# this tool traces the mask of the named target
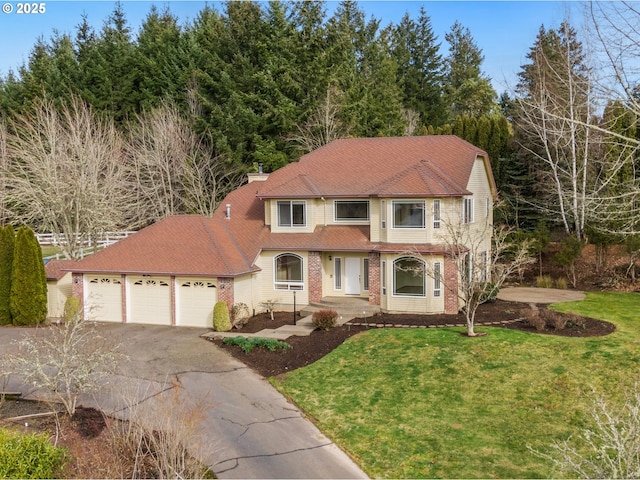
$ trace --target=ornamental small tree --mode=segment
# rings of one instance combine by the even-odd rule
[[[32,230],[21,226],[16,234],[11,281],[10,306],[13,325],[35,325],[45,321],[47,313],[47,300],[46,279],[41,249]]]
[[[3,228],[0,226],[0,325],[8,325],[12,324],[12,319],[10,306],[11,284],[15,238],[14,230],[12,225],[8,225]]]
[[[222,332],[231,330],[232,326],[231,325],[230,316],[228,308],[226,302],[220,301],[215,304],[213,312],[213,326],[214,330]]]

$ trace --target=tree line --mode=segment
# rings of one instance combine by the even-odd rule
[[[502,203],[497,219],[527,231],[559,230],[581,242],[588,238],[601,242],[623,242],[637,237],[638,147],[638,87],[627,59],[640,45],[632,23],[639,15],[631,6],[594,3],[586,7],[591,27],[580,36],[567,19],[557,28],[541,28],[522,64],[514,91],[497,96],[482,69],[483,56],[469,30],[456,21],[442,42],[434,34],[427,11],[423,6],[415,19],[406,13],[399,23],[384,26],[375,18],[367,19],[355,1],[343,0],[329,17],[324,2],[226,2],[219,10],[207,5],[190,24],[181,25],[171,11],[151,8],[137,35],[133,34],[120,3],[97,32],[83,16],[74,33],[57,33],[36,43],[26,63],[0,80],[0,190],[0,220],[53,231],[94,233],[107,229],[134,229],[176,213],[211,214],[225,194],[239,184],[243,173],[256,170],[259,163],[270,172],[337,138],[437,134],[455,134],[489,152]],[[598,50],[609,61],[599,65],[586,53]],[[594,41],[586,49],[581,38]],[[75,257],[73,245],[66,254]]]

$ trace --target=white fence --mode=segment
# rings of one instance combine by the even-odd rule
[[[89,236],[83,241],[83,245],[90,247],[105,247],[125,238],[134,233],[133,231],[124,231],[122,232],[106,232],[95,237]],[[59,243],[65,243],[66,238],[64,234],[58,236],[62,242],[59,242],[55,235],[52,233],[37,233],[35,235],[41,245],[58,245]],[[81,235],[75,234],[79,237]]]
[[[87,255],[117,242],[136,232],[132,231],[123,231],[121,232],[106,232],[97,236],[89,236],[83,241],[83,245],[87,248],[83,248],[81,252],[81,258],[83,258]],[[40,245],[50,245],[55,246],[65,241],[65,236],[61,235],[57,237],[52,233],[36,233],[35,235]],[[48,260],[55,259],[60,259],[62,255],[60,254],[45,257],[45,264]]]

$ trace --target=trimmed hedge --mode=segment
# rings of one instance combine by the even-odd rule
[[[293,348],[290,344],[276,339],[259,337],[250,337],[238,336],[236,337],[228,337],[223,340],[223,344],[228,345],[237,346],[241,348],[243,352],[248,353],[255,347],[265,348],[270,351],[274,351],[277,349],[284,349],[282,350]]]
[[[225,332],[231,330],[232,326],[231,324],[229,310],[227,305],[225,301],[220,301],[215,304],[213,312],[213,327],[215,331]]]
[[[16,235],[12,269],[10,305],[13,325],[35,325],[45,321],[47,314],[47,287],[41,248],[32,230],[21,226]]]

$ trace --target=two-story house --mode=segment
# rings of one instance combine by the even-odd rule
[[[295,294],[298,306],[320,301],[324,297],[360,297],[388,312],[458,313],[458,297],[449,287],[456,282],[458,272],[448,255],[445,237],[449,223],[461,223],[481,234],[486,248],[480,253],[489,259],[493,204],[496,190],[487,153],[454,136],[339,139],[270,174],[251,174],[249,183],[229,194],[212,217],[178,216],[165,219],[75,264],[72,270],[74,295],[82,299],[89,317],[105,321],[210,326],[213,304],[222,299],[229,305],[244,303],[253,311],[262,311],[266,300],[291,308]]]

